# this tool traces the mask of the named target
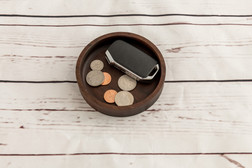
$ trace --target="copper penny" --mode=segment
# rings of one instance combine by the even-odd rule
[[[112,89],[108,90],[104,93],[104,100],[108,103],[114,103],[115,101],[115,97],[117,93],[118,92]]]
[[[104,82],[100,85],[108,85],[111,81],[111,75],[109,73],[105,72],[103,72],[104,76]]]

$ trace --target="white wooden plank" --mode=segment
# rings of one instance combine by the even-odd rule
[[[69,28],[19,27],[1,27],[0,48],[1,57],[0,66],[0,80],[7,80],[75,80],[75,65],[79,54],[85,45],[95,38],[106,33],[118,31],[123,31],[137,33],[151,40],[162,52],[166,62],[167,68],[167,73],[166,80],[212,80],[235,79],[251,79],[251,65],[252,63],[250,57],[252,53],[251,41],[252,35],[249,27],[227,26],[209,26],[205,27],[193,26],[171,26],[151,27],[147,26],[105,27],[73,27]],[[153,30],[159,33],[153,34]]]
[[[204,155],[188,156],[182,156],[160,155],[139,155],[141,156],[135,155],[87,155],[82,156],[54,156],[50,157],[46,156],[10,156],[0,157],[0,166],[5,167],[16,168],[22,166],[22,168],[34,168],[32,167],[41,168],[47,167],[62,168],[67,168],[72,167],[79,168],[88,167],[92,168],[103,167],[111,167],[109,168],[117,167],[126,168],[130,167],[135,168],[151,168],[155,167],[164,168],[170,167],[189,168],[211,168],[215,167],[228,168],[240,168],[251,167],[251,163],[247,161],[252,159],[251,155],[243,155],[240,159],[233,163],[227,160],[219,155],[212,155],[208,156]],[[228,154],[224,156],[231,157]]]
[[[252,138],[251,110],[252,104],[251,99],[252,83],[166,83],[162,94],[158,101],[148,110],[138,115],[130,117],[122,118],[109,117],[94,111],[85,102],[81,97],[76,84],[7,84],[1,83],[0,98],[0,135],[0,143],[5,145],[0,145],[0,153],[71,153],[94,152],[148,152],[152,153],[159,152],[171,153],[198,152],[252,152],[251,140]],[[41,148],[41,146],[47,146],[47,148]]]
[[[89,16],[91,17],[61,17],[53,18],[47,17],[49,18],[39,17],[14,17],[10,16],[2,17],[0,21],[0,26],[30,26],[37,27],[35,26],[44,27],[49,27],[56,26],[54,27],[88,26],[130,26],[128,25],[137,26],[142,25],[151,26],[155,26],[169,24],[194,25],[241,25],[245,26],[246,25],[251,26],[252,22],[251,16],[243,17],[222,17],[224,16],[209,17],[203,16],[205,17],[184,16],[170,15],[151,17],[147,16],[140,16],[135,15],[131,16],[106,17],[98,17],[100,16],[95,17]]]
[[[205,14],[251,14],[251,10],[247,7],[252,5],[250,0],[242,0],[238,1],[234,0],[221,0],[223,1],[211,0],[205,1],[193,0],[186,2],[182,0],[173,1],[171,0],[153,0],[149,1],[141,0],[130,0],[126,1],[120,0],[121,1],[115,0],[104,1],[94,0],[78,0],[66,1],[56,0],[52,2],[48,0],[37,0],[35,4],[32,0],[25,0],[21,1],[17,0],[10,0],[6,1],[1,1],[1,7],[0,12],[7,14],[24,14],[55,15],[94,14],[114,14],[137,13],[157,14],[168,13],[182,13]]]

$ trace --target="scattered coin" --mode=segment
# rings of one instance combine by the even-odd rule
[[[136,80],[132,78],[127,75],[123,75],[119,78],[118,83],[119,88],[125,91],[129,91],[133,90],[136,86],[137,84]]]
[[[115,97],[115,102],[117,106],[127,106],[132,105],[134,101],[134,97],[133,96],[130,92],[126,91],[121,91],[117,93]]]
[[[104,76],[104,82],[100,85],[108,85],[111,81],[111,75],[109,73],[105,72],[103,72]]]
[[[91,62],[90,67],[92,70],[96,70],[101,71],[103,69],[104,65],[104,63],[100,60],[95,60]]]
[[[104,94],[104,100],[108,103],[116,103],[117,106],[128,106],[133,104],[134,102],[134,98],[132,94],[129,91],[133,90],[136,86],[137,85],[137,81],[127,75],[123,75],[119,78],[118,83],[118,85],[121,90],[124,90],[119,92],[118,92],[112,89],[107,90]],[[104,63],[100,60],[95,60],[91,62],[90,67],[92,69],[86,76],[86,82],[91,86],[95,87],[101,85],[108,85],[111,81],[112,80],[111,76],[108,72],[104,72],[100,71],[104,68]]]
[[[118,92],[112,89],[108,90],[104,93],[104,100],[108,103],[114,103],[115,101],[115,97],[117,93]]]
[[[102,84],[104,80],[104,76],[102,71],[91,71],[87,74],[86,79],[86,81],[89,85],[94,87],[97,86],[101,85]]]

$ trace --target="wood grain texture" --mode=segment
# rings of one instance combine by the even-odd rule
[[[59,167],[64,168],[73,167],[77,168],[88,167],[94,168],[99,167],[104,167],[104,166],[113,168],[114,167],[119,167],[126,168],[130,167],[135,168],[154,168],[152,167],[166,168],[167,165],[175,167],[198,168],[210,168],[214,167],[231,168],[243,168],[251,166],[248,161],[252,159],[252,155],[242,155],[242,157],[238,157],[241,155],[225,155],[228,159],[232,159],[232,161],[225,158],[220,155],[216,155],[210,156],[206,155],[196,156],[186,156],[158,155],[150,156],[142,155],[138,156],[116,155],[95,155],[73,156],[64,156],[55,156],[51,157],[41,156],[28,156],[30,157],[22,156],[6,156],[0,158],[0,167],[8,167],[12,168],[21,166],[25,168],[30,167],[44,168],[45,167]]]
[[[1,83],[1,105],[0,114],[1,143],[7,145],[0,145],[1,153],[55,153],[110,152],[140,152],[151,153],[155,152],[176,153],[210,152],[214,153],[233,152],[252,152],[252,147],[250,141],[252,137],[251,110],[251,95],[252,87],[251,83],[166,83],[162,94],[158,101],[149,109],[145,112],[133,117],[119,118],[110,117],[96,112],[85,103],[78,90],[77,84],[5,84]],[[48,146],[48,148],[41,148],[41,146]],[[23,139],[18,142],[17,139]]]
[[[161,15],[141,14],[134,14],[112,15],[63,15],[53,16],[47,15],[43,16],[39,15],[16,15],[0,14],[0,25],[1,27],[5,26],[24,27],[79,27],[89,26],[96,27],[104,27],[108,26],[111,27],[115,27],[122,26],[120,27],[131,26],[154,26],[179,25],[209,26],[230,25],[247,26],[251,26],[251,19],[252,15],[230,15],[232,16],[226,15],[195,15],[185,14],[165,14]]]

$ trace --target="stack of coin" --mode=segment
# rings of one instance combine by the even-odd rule
[[[109,73],[100,71],[104,68],[104,65],[102,61],[98,60],[93,60],[95,61],[92,61],[90,65],[91,71],[89,72],[88,73],[86,77],[86,82],[91,86],[96,87],[102,85],[108,85],[111,81],[111,77]]]
[[[118,93],[115,97],[115,103],[119,106],[125,106],[132,105],[134,102],[134,98],[132,94],[128,91],[132,91],[135,88],[137,84],[136,80],[132,78],[127,75],[123,75],[119,78],[118,83],[119,88],[123,91],[118,92]]]
[[[128,106],[133,104],[134,102],[134,96],[129,92],[131,91],[135,88],[137,84],[136,80],[132,78],[127,75],[122,75],[118,80],[118,86],[122,91],[117,92],[116,90],[112,89],[107,90],[104,94],[104,100],[108,103],[114,103],[118,106]],[[91,71],[89,72],[88,73],[86,77],[86,81],[90,86],[95,87],[102,85],[108,85],[111,81],[111,76],[110,74],[106,72],[101,72],[104,67],[103,61],[99,60],[93,60],[90,65]]]

